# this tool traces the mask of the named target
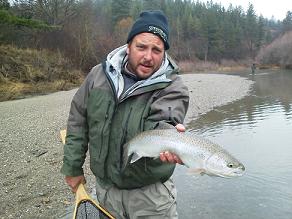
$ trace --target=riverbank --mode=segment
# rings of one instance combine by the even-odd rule
[[[59,92],[48,95],[19,100],[2,102],[0,104],[0,124],[1,128],[0,137],[0,159],[2,166],[0,170],[1,183],[0,198],[0,218],[59,218],[65,214],[68,207],[73,205],[74,201],[74,197],[64,182],[63,177],[60,172],[62,161],[63,148],[59,136],[59,131],[65,128],[71,100],[77,89]],[[181,76],[189,88],[191,98],[190,105],[186,120],[186,125],[192,118],[196,118],[202,114],[208,112],[217,106],[222,105],[240,98],[248,94],[252,82],[244,78],[234,76],[219,74],[186,74]],[[86,162],[85,172],[90,191],[94,185],[94,179],[90,173],[88,166],[88,162]]]
[[[42,95],[54,92],[72,89],[79,86],[85,77],[80,70],[74,69],[72,63],[59,52],[53,52],[48,50],[24,49],[9,45],[0,45],[0,61],[1,65],[0,72],[0,101],[4,101],[25,98],[32,96]]]

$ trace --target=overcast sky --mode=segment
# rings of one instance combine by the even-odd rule
[[[242,6],[245,11],[248,8],[249,2],[253,4],[255,10],[258,17],[261,13],[265,18],[270,18],[274,16],[276,20],[283,20],[286,16],[287,11],[292,11],[292,0],[213,0],[213,3],[220,3],[221,1],[221,5],[227,8],[231,2],[233,6]],[[207,0],[198,0],[202,2],[207,2]]]

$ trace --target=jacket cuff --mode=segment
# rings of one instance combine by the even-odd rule
[[[84,172],[82,168],[81,169],[75,168],[65,164],[64,163],[61,169],[61,173],[65,175],[66,176],[77,176],[84,175]]]

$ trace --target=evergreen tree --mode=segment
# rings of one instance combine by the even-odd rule
[[[218,60],[221,55],[223,47],[223,41],[222,43],[223,38],[222,35],[223,31],[221,28],[220,24],[220,20],[218,20],[219,8],[219,7],[216,3],[215,5],[211,2],[210,1],[207,5],[208,8],[206,8],[202,18],[201,19],[202,28],[201,31],[201,37],[203,46],[204,60],[206,61],[214,59],[214,60]]]
[[[146,10],[156,10],[161,9],[161,1],[157,0],[143,0],[143,9]]]
[[[0,0],[0,9],[3,9],[8,10],[10,8],[10,4],[8,0]]]
[[[113,26],[114,26],[121,20],[130,16],[130,11],[132,3],[132,1],[130,0],[115,0],[113,1],[112,2],[112,18]]]
[[[264,31],[264,20],[263,16],[260,16],[258,20],[257,27],[257,35],[255,44],[257,51],[260,49],[264,41],[265,34]]]
[[[9,11],[5,10],[1,9],[3,10],[0,10],[0,24],[4,24],[11,25],[17,27],[22,27],[20,26],[27,27],[33,29],[43,29],[48,30],[58,28],[57,26],[52,26],[45,23],[39,20],[33,19],[29,19],[18,17],[10,13]]]
[[[243,14],[242,9],[241,7],[237,7],[233,8],[231,4],[228,8],[224,17],[223,24],[223,29],[224,51],[224,55],[223,57],[227,59],[240,59],[242,56],[241,52],[242,48],[242,43],[243,39],[242,34],[242,24]]]
[[[292,30],[292,12],[290,11],[288,11],[285,18],[282,23],[283,27],[283,31],[281,32],[285,32],[284,33]]]
[[[133,1],[133,2],[130,12],[131,17],[135,20],[137,19],[140,13],[143,9],[143,4],[142,0],[135,0],[137,1]]]
[[[253,58],[255,57],[255,46],[257,38],[257,29],[258,27],[257,22],[257,18],[255,13],[254,6],[251,4],[249,4],[245,19],[245,24],[244,28],[245,32],[246,41],[248,48],[250,56]]]

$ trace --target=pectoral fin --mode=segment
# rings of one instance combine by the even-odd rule
[[[121,172],[123,172],[128,164],[131,164],[135,162],[141,158],[143,157],[138,154],[134,152],[135,153],[133,153],[128,156],[127,155],[125,152],[124,157],[124,158],[121,169]]]
[[[134,153],[131,155],[131,159],[130,162],[131,164],[135,162],[141,158],[143,157],[139,155],[140,154]]]

